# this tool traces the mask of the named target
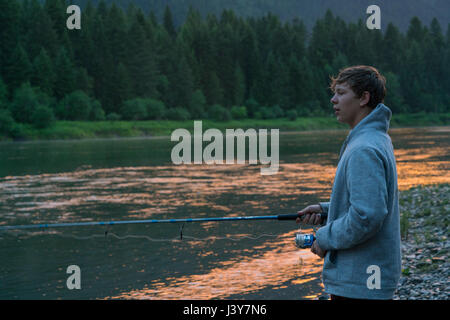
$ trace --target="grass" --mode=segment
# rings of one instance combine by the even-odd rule
[[[37,129],[30,125],[25,124],[21,124],[22,140],[73,139],[120,137],[153,136],[169,136],[176,128],[184,128],[192,132],[194,124],[194,120],[182,121],[173,121],[165,120],[161,121],[151,120],[146,121],[100,121],[96,122],[82,121],[56,121],[50,127],[43,129]],[[349,129],[346,125],[340,123],[333,117],[309,117],[305,118],[298,118],[292,121],[285,118],[264,120],[260,119],[250,119],[234,120],[223,122],[208,120],[202,120],[203,131],[209,128],[216,128],[222,131],[228,128],[240,128],[245,129],[252,128],[256,129],[265,128],[270,129],[275,128],[284,131],[298,131],[332,129]],[[413,127],[450,125],[450,113],[444,114],[428,114],[420,113],[414,114],[394,115],[391,121],[391,127]]]

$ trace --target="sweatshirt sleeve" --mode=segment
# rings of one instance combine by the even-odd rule
[[[319,202],[320,207],[322,208],[322,212],[328,214],[329,207],[330,203],[328,202]]]
[[[346,186],[341,186],[348,189],[350,205],[347,213],[335,220],[330,222],[316,232],[316,236],[319,246],[324,250],[337,250],[350,248],[359,244],[367,240],[379,231],[388,212],[387,205],[388,200],[386,178],[384,163],[380,154],[375,149],[367,148],[355,150],[349,157],[346,169]]]

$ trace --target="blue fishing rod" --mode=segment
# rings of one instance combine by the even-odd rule
[[[137,224],[160,223],[175,223],[198,222],[223,221],[258,220],[295,220],[298,216],[298,214],[283,214],[281,215],[255,216],[222,217],[200,218],[169,219],[163,219],[133,220],[111,221],[89,222],[58,223],[48,224],[34,224],[22,225],[0,226],[0,231],[22,229],[31,229],[52,228],[63,227],[86,226],[104,226],[128,224]]]
[[[64,227],[87,226],[105,226],[129,224],[138,224],[161,223],[179,223],[183,223],[196,222],[227,221],[258,220],[295,220],[299,217],[298,214],[282,214],[280,215],[254,216],[222,217],[200,218],[169,219],[158,219],[136,220],[109,221],[91,222],[56,223],[50,224],[37,224],[0,226],[0,231],[27,229],[36,229],[55,228]],[[313,234],[296,234],[295,244],[300,248],[306,248],[311,246],[315,238]],[[321,218],[326,218],[326,214],[321,214]],[[183,227],[179,230],[181,231]]]

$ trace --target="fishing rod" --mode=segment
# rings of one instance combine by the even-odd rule
[[[128,224],[137,224],[160,223],[202,222],[217,221],[229,221],[252,220],[294,220],[299,217],[298,214],[282,214],[280,215],[256,216],[219,217],[203,218],[166,219],[129,220],[90,222],[57,223],[49,224],[34,224],[22,225],[0,226],[0,231],[20,229],[31,229],[52,228],[63,227],[86,226],[104,226]]]
[[[82,222],[64,223],[42,224],[12,225],[0,226],[0,231],[26,229],[39,229],[65,227],[86,226],[105,226],[129,224],[167,223],[184,223],[180,230],[180,239],[182,239],[182,230],[185,222],[200,222],[223,221],[261,220],[295,220],[300,216],[297,214],[281,214],[279,215],[255,216],[220,217],[200,218],[168,219],[158,219],[136,220],[103,221],[97,222]],[[298,233],[295,238],[295,243],[298,248],[307,248],[311,246],[315,238],[313,234],[304,234]],[[321,218],[326,219],[327,215],[323,213],[320,213]]]

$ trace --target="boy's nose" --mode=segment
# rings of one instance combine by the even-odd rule
[[[337,102],[336,95],[334,95],[331,99],[330,101],[332,102],[330,103],[337,104]]]

